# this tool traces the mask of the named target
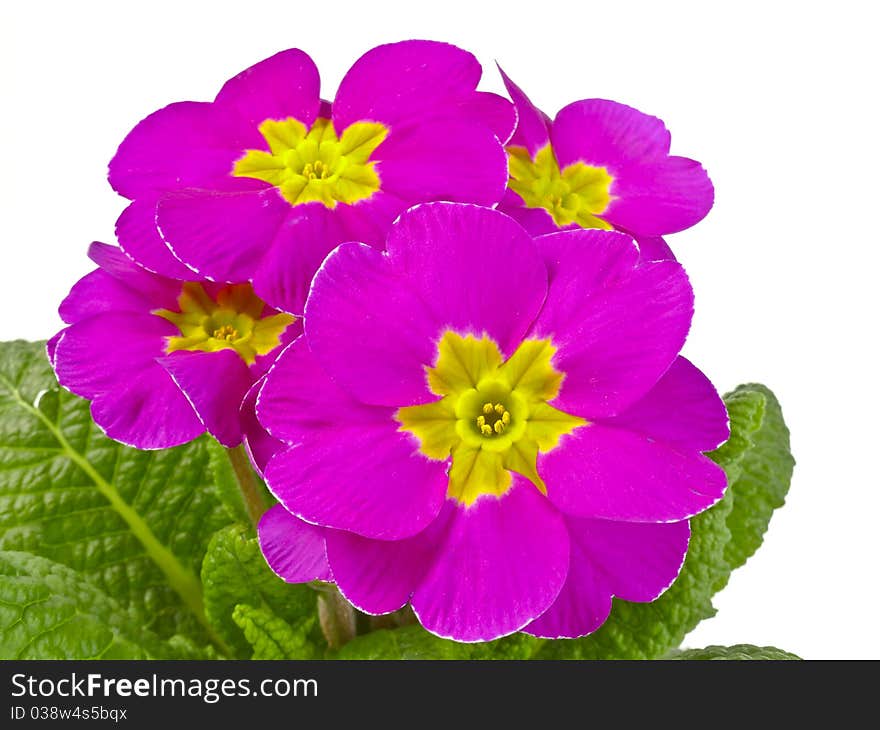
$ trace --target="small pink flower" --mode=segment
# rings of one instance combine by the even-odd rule
[[[501,72],[518,114],[518,126],[507,146],[510,170],[509,189],[499,209],[511,215],[535,235],[572,227],[616,229],[634,235],[646,260],[674,258],[661,236],[687,229],[702,220],[712,207],[715,192],[706,171],[695,160],[669,155],[671,136],[661,120],[615,101],[588,99],[574,102],[563,108],[552,121],[531,103],[525,93]]]
[[[207,431],[225,446],[234,447],[243,440],[239,409],[246,392],[266,371],[283,347],[303,331],[300,322],[291,315],[273,310],[255,295],[250,284],[225,285],[205,280],[186,282],[150,273],[132,261],[117,248],[93,242],[88,253],[99,268],[82,278],[61,304],[59,312],[68,325],[49,341],[49,355],[61,386],[92,401],[92,418],[111,438],[142,449],[167,448],[186,442]]]
[[[690,535],[687,519],[719,501],[727,484],[722,470],[702,454],[727,439],[725,407],[707,378],[679,354],[692,319],[692,291],[682,267],[674,261],[644,261],[630,237],[618,232],[575,229],[533,238],[511,218],[494,210],[464,204],[430,203],[407,210],[391,228],[384,253],[363,244],[344,243],[328,257],[314,279],[306,307],[304,335],[288,346],[268,373],[256,402],[257,417],[272,437],[286,445],[269,459],[264,476],[280,503],[264,516],[259,529],[262,549],[274,571],[291,582],[333,578],[346,599],[367,613],[391,612],[410,602],[422,625],[438,635],[465,641],[489,640],[522,629],[540,636],[575,637],[594,631],[607,617],[613,595],[632,601],[652,601],[670,585],[681,568]]]
[[[504,194],[507,174],[503,144],[511,135],[516,118],[510,102],[496,95],[476,91],[482,68],[471,54],[447,43],[407,41],[373,48],[360,58],[344,76],[333,104],[321,101],[318,71],[309,56],[297,49],[283,51],[249,68],[226,83],[213,102],[174,102],[144,119],[128,134],[110,164],[111,185],[132,202],[117,222],[117,233],[124,252],[152,271],[180,279],[203,278],[228,282],[252,281],[257,294],[272,305],[300,314],[312,275],[328,252],[343,241],[355,240],[381,246],[392,220],[414,203],[438,199],[495,205]]]

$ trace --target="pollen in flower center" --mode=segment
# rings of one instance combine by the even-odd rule
[[[427,404],[400,408],[395,415],[402,429],[418,437],[421,452],[430,458],[441,460],[451,459],[447,496],[469,506],[483,495],[502,495],[512,484],[511,471],[523,475],[543,491],[544,485],[537,471],[537,455],[553,449],[561,436],[586,423],[583,419],[563,412],[547,404],[558,394],[563,377],[551,364],[555,349],[549,340],[525,340],[505,362],[495,342],[485,336],[479,338],[448,331],[439,340],[437,363],[427,371],[429,388],[441,399]]]
[[[265,303],[254,294],[250,284],[230,285],[218,289],[214,295],[209,294],[201,284],[196,282],[184,282],[178,301],[179,312],[165,309],[154,310],[153,314],[170,322],[178,328],[180,335],[167,338],[166,353],[182,350],[212,352],[227,349],[234,349],[248,365],[253,364],[258,355],[267,354],[279,346],[282,333],[295,319],[293,315],[282,313],[264,315]]]
[[[599,217],[607,208],[611,200],[610,189],[613,179],[604,167],[594,167],[578,161],[561,169],[549,143],[535,154],[534,160],[524,148],[516,146],[508,147],[509,173],[509,188],[519,195],[527,207],[545,209],[552,217],[557,226],[563,227],[575,223],[584,228],[598,228],[609,229],[613,227]]]
[[[476,419],[476,424],[482,436],[487,437],[491,437],[501,433],[510,425],[511,419],[510,413],[503,404],[499,403],[486,402],[482,407],[482,413]]]
[[[294,117],[281,120],[267,119],[258,127],[270,151],[250,149],[235,163],[232,172],[233,176],[256,178],[272,184],[292,206],[317,201],[329,208],[334,208],[338,203],[351,204],[367,198],[380,189],[380,177],[371,156],[388,134],[388,128],[377,122],[357,122],[350,125],[338,137],[330,119],[318,118],[309,130]]]
[[[303,176],[310,180],[323,180],[328,178],[331,174],[331,169],[329,165],[320,160],[317,160],[313,163],[306,163],[302,172]]]
[[[214,330],[212,337],[219,340],[225,340],[231,342],[239,338],[239,333],[235,328],[227,324],[228,325],[223,325],[219,328]]]

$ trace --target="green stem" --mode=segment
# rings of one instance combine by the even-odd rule
[[[243,445],[232,448],[228,448],[227,453],[234,473],[249,517],[255,527],[267,508],[263,495]]]
[[[410,606],[408,605],[392,613],[369,617],[369,625],[371,630],[388,629],[394,629],[416,623],[418,622]]]
[[[318,613],[320,626],[330,649],[336,650],[355,637],[357,631],[355,610],[338,591],[334,585],[324,585],[318,591]]]
[[[15,388],[4,379],[7,388],[20,405],[38,418],[52,434],[66,456],[90,478],[99,492],[107,499],[113,508],[125,522],[142,545],[149,556],[166,577],[169,583],[204,628],[212,641],[223,653],[230,655],[230,650],[210,625],[205,614],[202,587],[199,577],[182,565],[176,555],[160,542],[139,513],[122,499],[114,485],[106,480],[83,455],[76,451],[58,427],[40,410],[24,400]]]

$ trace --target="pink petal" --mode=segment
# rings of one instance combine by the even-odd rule
[[[64,328],[47,341],[46,348],[47,356],[54,370],[55,365],[55,353],[59,342],[63,336],[65,331]]]
[[[139,264],[148,270],[167,277],[185,280],[195,280],[199,278],[197,274],[180,262],[170,251],[158,231],[156,220],[156,199],[151,197],[137,199],[125,209],[116,222],[116,234],[122,250]]]
[[[676,578],[684,561],[690,532],[687,521],[665,524],[643,524],[572,518],[565,519],[571,541],[571,563],[566,583],[553,605],[540,617],[524,629],[527,633],[546,638],[577,638],[595,631],[605,620],[610,612],[612,595],[628,601],[649,602],[657,598]]]
[[[550,120],[545,114],[535,107],[525,94],[505,73],[499,66],[499,71],[516,108],[518,121],[516,130],[508,144],[512,146],[518,146],[526,148],[532,157],[542,148],[549,143]]]
[[[95,315],[108,312],[128,312],[144,314],[155,308],[142,293],[132,289],[99,268],[86,275],[75,284],[68,295],[62,302],[59,308],[59,313],[63,321],[70,324]]]
[[[636,432],[681,448],[705,452],[715,449],[729,437],[728,417],[724,403],[711,383],[702,372],[683,357],[678,357],[669,369],[649,392],[616,417],[602,420],[606,424]]]
[[[630,602],[650,602],[656,599],[674,582],[682,567],[689,543],[690,527],[687,520],[665,524],[650,524],[566,518],[572,543],[577,543],[589,562],[603,575],[603,580],[615,596]]]
[[[317,68],[309,56],[299,49],[290,49],[280,52],[250,67],[228,81],[217,95],[215,103],[218,107],[234,112],[255,129],[266,119],[283,120],[291,116],[310,128],[316,117],[320,103],[320,80]]]
[[[714,188],[706,172],[697,161],[681,157],[669,157],[659,160],[631,164],[619,170],[611,186],[612,202],[602,216],[608,222],[640,235],[655,236],[678,232],[696,224],[707,215],[714,202]]]
[[[331,581],[332,577],[327,560],[325,544],[325,530],[305,522],[287,512],[282,505],[275,505],[264,514],[258,525],[258,536],[262,552],[272,570],[288,583],[302,583],[314,580]]]
[[[88,257],[104,271],[133,291],[140,294],[151,303],[151,308],[174,308],[181,291],[181,282],[157,275],[146,270],[122,252],[120,248],[93,241],[88,250]]]
[[[532,240],[512,219],[489,209],[459,204],[435,203],[418,206],[402,215],[389,234],[386,256],[366,247],[343,245],[330,255],[315,278],[306,309],[306,333],[316,357],[337,382],[363,402],[396,406],[427,402],[433,398],[426,385],[425,367],[436,361],[436,342],[446,329],[491,336],[509,355],[518,345],[541,304],[546,290],[546,271]]]
[[[459,332],[486,333],[499,344],[503,352],[510,354],[516,349],[539,310],[547,292],[547,273],[542,257],[531,237],[514,221],[499,212],[482,207],[441,202],[416,206],[403,214],[389,233],[386,247],[393,266],[419,294],[433,312],[435,320]]]
[[[538,470],[547,485],[549,500],[567,515],[633,522],[671,522],[686,519],[704,510],[722,498],[726,484],[725,473],[716,464],[698,452],[680,448],[638,433],[600,423],[594,423],[578,429],[563,439],[558,447],[538,457]]]
[[[604,575],[591,563],[589,553],[585,551],[580,539],[582,535],[576,531],[570,534],[571,548],[570,565],[564,586],[551,606],[540,616],[525,627],[524,632],[538,637],[551,639],[580,637],[592,633],[604,623],[610,614],[612,603],[612,591],[608,588]],[[566,518],[567,525],[571,518]]]
[[[151,367],[155,358],[164,354],[166,336],[177,334],[176,328],[170,323],[149,313],[109,312],[90,317],[69,326],[56,349],[56,374],[61,385],[80,396],[91,399],[102,394],[125,389],[133,376]]]
[[[368,421],[384,413],[385,409],[378,409],[363,405],[335,383],[322,368],[310,350],[305,338],[301,337],[283,350],[265,378],[256,403],[256,414],[263,426],[275,438],[290,444],[308,441],[316,428],[330,428],[341,423]]]
[[[277,453],[286,448],[286,444],[272,437],[260,424],[256,415],[256,404],[258,394],[265,380],[262,378],[254,383],[246,394],[241,406],[240,416],[245,447],[251,462],[255,469],[262,477],[269,460]]]
[[[328,257],[315,277],[305,310],[305,329],[310,347],[323,368],[343,387],[362,402],[396,407],[427,402],[435,398],[428,389],[424,367],[433,362],[436,356],[435,344],[442,331],[442,323],[435,319],[407,282],[397,274],[387,256],[365,245],[344,243]]]
[[[601,99],[588,99],[575,102],[565,107],[557,114],[552,127],[552,143],[557,160],[562,168],[579,161],[590,165],[608,167],[613,177],[622,166],[664,159],[669,152],[671,137],[662,120],[620,103]]]
[[[477,92],[460,104],[466,118],[487,125],[502,145],[507,144],[515,131],[517,123],[517,114],[514,105],[507,99],[497,94],[486,92]]]
[[[411,40],[375,47],[359,58],[341,81],[333,106],[333,120],[335,128],[340,131],[357,121],[377,121],[393,127],[403,123],[419,124],[433,114],[445,112],[448,105],[465,99],[474,92],[481,75],[480,65],[473,55],[452,45],[430,41]]]
[[[640,236],[635,238],[640,251],[640,261],[677,260],[674,254],[663,238],[658,236]]]
[[[544,307],[533,329],[534,336],[551,337],[558,349],[554,365],[566,376],[560,395],[552,404],[561,410],[590,419],[613,415],[643,396],[669,367],[682,347],[689,328],[693,310],[693,294],[683,269],[676,262],[651,262],[638,265],[638,252],[631,239],[620,233],[595,230],[570,230],[537,239],[551,271],[551,283]]]
[[[188,442],[202,434],[205,429],[185,397],[167,373],[154,362],[135,370],[129,370],[124,382],[119,382],[116,388],[104,392],[95,398],[92,404],[91,411],[94,420],[110,438],[139,449],[166,449]],[[56,356],[56,361],[62,361],[62,356]],[[60,344],[68,340],[65,335]]]
[[[257,414],[262,424],[275,437],[298,445],[273,457],[266,470],[266,478],[271,489],[290,511],[311,522],[382,539],[398,539],[418,533],[438,514],[444,498],[447,482],[444,463],[426,460],[418,451],[418,445],[410,435],[399,431],[393,409],[364,406],[353,399],[330,379],[313,357],[304,338],[300,338],[286,348],[267,375],[257,401]]]
[[[238,354],[229,348],[215,352],[176,352],[158,359],[159,364],[167,371],[190,402],[206,429],[224,446],[231,448],[240,444],[243,439],[239,414],[241,403],[253,382],[247,366]]]
[[[508,166],[506,153],[489,127],[470,120],[439,119],[429,120],[391,135],[376,152],[382,188],[398,197],[416,202],[435,200],[470,202],[491,206],[499,202],[504,194],[508,178]]]
[[[337,424],[315,427],[309,439],[273,457],[266,469],[265,476],[271,490],[290,512],[310,522],[379,539],[393,540],[411,536],[421,531],[436,517],[443,503],[447,486],[446,466],[444,462],[429,461],[418,452],[418,444],[409,434],[401,433],[390,409],[373,409],[378,412],[368,420],[350,421],[351,412],[339,412]]]
[[[578,227],[554,232],[535,239],[548,271],[549,290],[538,322],[555,331],[568,329],[576,325],[577,313],[569,308],[572,303],[628,279],[639,262],[639,253],[631,238],[623,233],[593,229],[583,229]]]
[[[223,193],[200,190],[188,190],[166,195],[158,201],[157,217],[160,233],[174,254],[204,277],[218,281],[236,282],[247,281],[252,277],[290,211],[290,207],[274,187],[258,191]]]
[[[319,202],[301,206],[287,218],[281,226],[268,250],[262,258],[253,276],[254,292],[272,306],[287,312],[302,314],[313,276],[327,255],[341,242],[346,239],[343,226],[340,219]]]
[[[242,124],[241,120],[209,103],[199,102],[178,102],[162,108],[144,119],[125,137],[109,166],[109,180],[114,189],[123,196],[132,199],[143,196],[155,198],[160,192],[186,187],[213,187],[217,185],[228,185],[233,163],[248,148],[260,143],[261,138],[257,130]]]
[[[410,538],[396,541],[372,540],[351,533],[333,530],[327,531],[327,554],[337,586],[347,600],[360,610],[373,615],[392,612],[404,606],[435,559],[442,556],[439,543],[446,522],[439,517],[425,530]]]
[[[433,633],[460,641],[488,641],[517,631],[541,614],[552,604],[564,583],[569,561],[569,540],[562,518],[532,484],[516,477],[516,483],[503,497],[485,496],[468,508],[454,501],[447,502],[445,518],[448,522],[442,546],[435,562],[413,594],[412,606],[423,626]]]
[[[344,231],[344,236],[336,243],[347,242],[361,242],[383,250],[388,232],[393,222],[410,205],[402,199],[383,190],[379,190],[370,197],[351,205],[340,205],[333,211],[335,220],[339,223]]]

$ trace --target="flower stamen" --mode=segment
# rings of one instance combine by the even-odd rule
[[[490,437],[503,433],[510,424],[511,420],[511,414],[502,403],[485,402],[482,408],[483,415],[477,416],[476,421],[478,429],[483,436]]]
[[[239,333],[235,328],[227,324],[215,329],[212,335],[213,338],[219,340],[224,340],[228,342],[231,342],[239,338]]]

